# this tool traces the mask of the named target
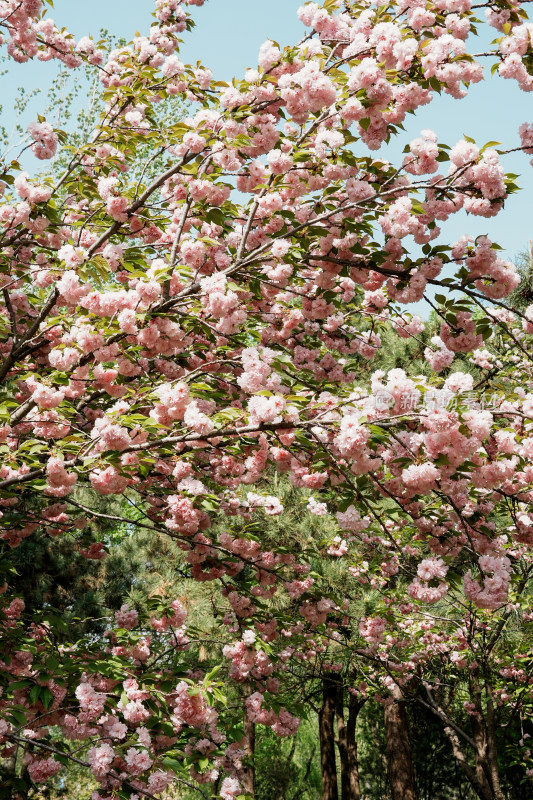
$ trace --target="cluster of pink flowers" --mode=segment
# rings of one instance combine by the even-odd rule
[[[329,598],[323,598],[317,601],[306,599],[298,608],[299,613],[305,621],[311,628],[315,628],[326,623],[328,614],[336,608],[334,601]],[[314,581],[311,577],[302,581],[293,581],[285,585],[290,597],[300,597]]]
[[[77,688],[75,693],[83,713],[83,718],[80,714],[80,719],[85,722],[94,721],[102,712],[106,702],[106,697],[105,693],[97,692],[89,682],[83,681]]]
[[[63,497],[71,493],[78,479],[77,473],[67,471],[63,458],[53,456],[47,461],[46,474],[47,479],[46,490],[47,494],[57,497]]]
[[[47,409],[54,408],[60,405],[65,396],[64,392],[57,390],[52,387],[46,386],[32,378],[28,380],[27,385],[31,392],[32,398],[41,409]]]
[[[264,496],[251,492],[247,492],[247,500],[251,509],[262,508],[267,515],[272,516],[276,516],[282,514],[284,510],[284,507],[279,498],[271,495]]]
[[[522,147],[524,148],[524,152],[529,154],[533,153],[533,124],[522,123],[519,128],[519,133]],[[531,162],[533,165],[533,158]]]
[[[322,502],[318,502],[315,498],[311,496],[308,501],[307,506],[307,510],[311,513],[317,516],[325,516],[328,512],[327,504]]]
[[[105,781],[109,773],[110,769],[115,757],[115,753],[110,744],[104,742],[103,744],[90,748],[87,755],[88,760],[92,774],[100,781]]]
[[[222,800],[233,800],[240,794],[242,790],[239,781],[235,778],[230,777],[226,777],[222,782],[219,793]]]
[[[103,470],[97,469],[92,472],[90,476],[90,480],[92,488],[102,495],[119,494],[123,493],[128,484],[128,479],[121,475],[115,467],[110,466]]]
[[[174,693],[174,707],[171,719],[175,729],[178,733],[185,724],[195,728],[201,728],[205,725],[216,721],[217,715],[216,711],[207,704],[202,692],[193,691],[190,685],[182,680],[177,686]]]
[[[426,347],[424,351],[424,356],[434,372],[439,373],[451,366],[455,356],[454,352],[446,347],[444,343],[440,337],[432,337],[431,342],[434,348]]]
[[[57,135],[50,124],[46,122],[34,122],[28,126],[28,132],[34,141],[31,147],[32,151],[38,159],[44,160],[52,158],[56,154],[58,141]]]
[[[464,311],[459,311],[456,315],[457,323],[452,327],[446,322],[441,323],[440,336],[446,348],[455,353],[459,352],[466,353],[473,351],[482,344],[483,340],[481,334],[477,334],[477,325],[470,312]]]
[[[261,649],[252,648],[244,641],[239,641],[232,645],[225,645],[223,649],[223,655],[231,660],[230,676],[236,681],[241,682],[246,680],[252,677],[258,680],[265,677],[269,677],[272,673],[274,668],[272,663],[265,652]]]
[[[274,356],[274,352],[267,349],[262,349],[260,353],[256,348],[246,348],[242,350],[241,356],[243,368],[243,372],[238,378],[238,383],[245,392],[249,394],[254,394],[267,387],[267,380],[271,373],[271,368],[270,364]]]
[[[349,457],[357,459],[365,454],[370,435],[368,428],[360,424],[357,419],[356,415],[346,415],[341,421],[339,433],[335,441],[335,443],[343,457]]]
[[[422,138],[415,139],[409,144],[410,154],[404,157],[404,167],[407,172],[416,175],[428,174],[436,172],[439,166],[437,159],[439,152],[437,144],[437,136],[433,131],[427,130],[422,132]]]
[[[31,780],[36,783],[44,783],[50,778],[57,774],[61,769],[61,764],[51,756],[46,758],[39,758],[31,757],[28,762],[27,767]]]
[[[417,336],[424,331],[425,325],[421,318],[417,316],[413,316],[409,318],[404,315],[393,318],[392,323],[393,327],[397,334],[402,338],[408,338]]]
[[[130,774],[137,776],[140,775],[151,767],[153,760],[145,750],[141,750],[133,747],[128,749],[125,756],[126,768]]]
[[[348,552],[348,546],[346,540],[341,538],[340,536],[335,536],[332,542],[329,546],[327,550],[327,554],[333,556],[337,557],[341,557]]]
[[[410,492],[424,494],[436,488],[440,473],[438,467],[431,463],[426,463],[422,464],[412,464],[401,472],[402,483],[407,487]]]
[[[366,529],[370,524],[370,519],[367,517],[361,517],[360,513],[356,507],[351,504],[346,510],[337,512],[336,516],[339,526],[344,530],[356,533],[359,533]]]
[[[26,172],[20,172],[15,179],[13,184],[20,198],[28,201],[31,205],[46,202],[50,199],[52,192],[51,188],[42,185],[29,183],[28,179],[30,175]]]
[[[511,562],[506,556],[498,557],[483,554],[478,561],[480,570],[483,576],[482,583],[472,577],[470,572],[466,573],[464,580],[464,587],[467,598],[480,608],[493,609],[506,604],[511,574]]]
[[[300,724],[300,720],[289,713],[286,709],[281,708],[277,714],[273,709],[264,709],[262,705],[264,701],[264,696],[259,692],[255,692],[246,699],[246,713],[250,721],[270,727],[279,736],[287,736],[295,734]]]
[[[263,423],[270,423],[279,419],[285,407],[285,402],[282,396],[276,395],[271,397],[261,396],[254,396],[248,402],[248,409],[250,417],[250,424],[255,425]]]
[[[374,645],[383,642],[386,625],[386,621],[380,617],[368,617],[361,620],[359,627],[359,634],[369,643]]]
[[[115,618],[117,625],[127,630],[132,630],[138,625],[139,616],[136,610],[130,608],[127,604],[123,604],[119,611],[115,612]]]
[[[171,604],[172,614],[164,615],[161,619],[151,618],[150,622],[153,628],[158,631],[164,631],[171,627],[175,629],[181,627],[184,623],[187,616],[187,611],[179,600],[175,599]]]
[[[408,594],[414,599],[427,603],[435,603],[442,599],[446,594],[448,590],[447,584],[440,579],[445,578],[448,568],[444,561],[440,558],[431,557],[423,560],[418,566],[416,579],[408,586]],[[440,580],[437,585],[430,586],[429,581]]]

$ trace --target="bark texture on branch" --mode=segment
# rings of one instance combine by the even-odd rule
[[[344,703],[344,685],[341,680],[338,685],[336,706],[337,720],[337,743],[340,761],[341,781],[341,800],[361,800],[357,752],[356,729],[357,717],[364,703],[355,696],[348,692],[348,708],[346,709]]]
[[[319,729],[322,787],[322,800],[338,800],[338,784],[335,751],[335,736],[334,727],[337,692],[337,681],[329,678],[323,678],[322,705],[319,712]]]
[[[391,792],[392,800],[417,800],[417,794],[415,776],[409,734],[408,719],[405,704],[402,700],[400,691],[397,687],[393,694],[393,701],[385,707],[384,718],[388,775]]]

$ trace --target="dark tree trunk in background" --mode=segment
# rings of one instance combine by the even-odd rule
[[[494,715],[494,704],[489,692],[486,718],[483,711],[482,691],[476,677],[472,675],[470,683],[470,692],[477,712],[471,716],[472,737],[476,745],[475,759],[476,763],[476,776],[485,797],[491,800],[505,800],[500,786],[498,770],[496,739],[496,729]]]
[[[505,800],[503,792],[501,788],[499,774],[496,733],[497,727],[495,715],[494,703],[491,692],[487,689],[488,698],[487,699],[487,713],[486,717],[487,733],[488,759],[489,769],[495,800]]]
[[[398,688],[393,694],[393,701],[385,707],[384,718],[389,782],[391,790],[392,800],[417,800],[416,784],[409,736],[408,721],[405,705],[401,700],[401,694]]]
[[[471,716],[472,737],[476,744],[475,760],[476,764],[475,770],[477,779],[482,789],[483,795],[492,800],[493,794],[488,773],[488,748],[484,720]]]
[[[319,712],[319,729],[322,787],[322,800],[338,800],[338,788],[335,751],[335,743],[334,722],[336,706],[337,688],[338,679],[323,678],[322,706]]]
[[[347,719],[344,704],[344,686],[341,680],[338,685],[336,704],[338,737],[337,742],[340,760],[341,780],[341,800],[360,800],[360,789],[357,754],[356,729],[357,717],[364,703],[348,692],[348,700]]]

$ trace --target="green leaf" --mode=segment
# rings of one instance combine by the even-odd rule
[[[183,764],[174,759],[170,757],[165,757],[162,761],[163,765],[168,769],[172,771],[176,774],[183,769]]]
[[[205,677],[205,681],[209,681],[213,679],[218,673],[221,669],[223,665],[219,664],[214,667],[209,673],[207,673]]]
[[[41,688],[40,686],[36,684],[32,688],[29,693],[28,697],[29,701],[32,705],[35,704],[39,696]]]
[[[21,711],[17,709],[11,708],[9,710],[7,718],[16,726],[22,726],[27,724],[27,719],[26,714]]]

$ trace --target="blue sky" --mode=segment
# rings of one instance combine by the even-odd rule
[[[194,63],[199,60],[212,69],[218,79],[230,79],[233,75],[242,76],[247,67],[256,65],[259,47],[266,38],[273,38],[283,45],[300,40],[303,30],[295,12],[303,0],[210,0],[201,8],[192,9],[198,24],[191,34],[185,34],[181,58]],[[533,122],[533,96],[519,91],[515,82],[496,77],[471,88],[469,97],[462,102],[446,96],[439,98],[406,121],[406,129],[385,152],[393,163],[400,159],[403,146],[427,127],[435,130],[441,142],[452,145],[465,134],[474,138],[479,145],[491,140],[501,141],[506,148],[519,145],[518,127],[521,122]],[[455,240],[465,233],[476,235],[485,233],[506,248],[508,258],[525,249],[533,233],[533,168],[524,154],[514,154],[504,159],[505,169],[520,174],[518,182],[525,189],[508,200],[505,210],[498,217],[488,220],[459,214],[443,226],[443,239]],[[153,6],[151,0],[93,0],[89,3],[69,0],[55,0],[52,16],[60,26],[64,25],[77,36],[90,33],[97,38],[101,27],[129,39],[138,31],[144,34],[149,28]],[[15,67],[10,76],[0,78],[0,90],[3,101],[2,122],[8,130],[14,124],[13,103],[17,87],[23,86],[28,90],[41,86],[45,92],[57,70],[56,63],[42,64],[37,62]],[[23,121],[26,126],[44,103],[40,97],[30,105]]]

